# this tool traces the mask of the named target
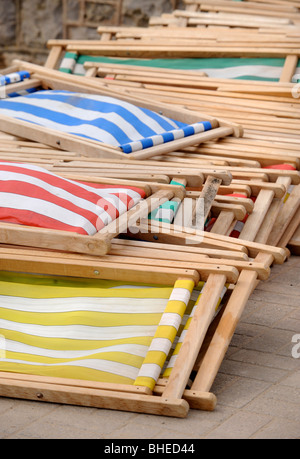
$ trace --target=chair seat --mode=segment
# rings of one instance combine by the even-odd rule
[[[0,100],[0,114],[39,125],[45,127],[97,141],[119,148],[125,153],[129,153],[158,145],[212,129],[211,123],[207,121],[199,122],[191,125],[165,117],[145,108],[141,108],[115,98],[91,94],[75,93],[69,91],[49,90],[41,90],[32,94]]]

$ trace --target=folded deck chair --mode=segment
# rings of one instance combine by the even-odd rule
[[[154,193],[150,186],[143,182],[134,183],[121,180],[79,177],[75,180],[54,174],[41,167],[29,164],[1,161],[0,166],[0,242],[20,245],[58,249],[67,251],[91,253],[101,255],[108,252],[111,239],[124,231],[134,222],[141,217],[145,217],[153,210],[164,202],[183,192],[178,186],[153,184],[154,188]]]
[[[160,381],[169,355],[180,327],[184,326],[184,315],[186,310],[197,303],[196,311],[206,306],[207,311],[216,310],[220,302],[218,297],[211,292],[213,287],[222,293],[227,283],[235,283],[239,272],[229,264],[221,269],[203,264],[195,270],[192,263],[185,263],[186,268],[176,269],[172,263],[166,268],[161,267],[161,262],[137,267],[130,261],[131,257],[124,258],[116,270],[114,261],[93,260],[86,256],[69,257],[65,254],[37,250],[31,260],[27,260],[29,251],[1,247],[0,317],[2,356],[0,360],[0,395],[57,402],[183,417],[187,415],[189,393],[160,397],[163,387]],[[185,360],[189,365],[172,377],[185,388],[197,353],[198,339],[189,344],[190,354]],[[216,400],[212,393],[193,393],[193,399],[201,409],[214,409]],[[23,273],[40,272],[40,276],[14,274],[21,269]],[[203,277],[207,282],[198,282]],[[106,264],[105,271],[100,272]]]
[[[26,71],[22,71],[10,72],[6,73],[4,71],[4,74],[0,76],[0,99],[4,99],[8,97],[15,97],[32,93],[37,91],[37,88],[35,87],[36,83],[34,82],[32,87],[32,82],[29,82],[30,78],[30,72]],[[20,89],[17,91],[10,89],[11,87],[16,88],[19,86],[15,83],[23,83],[23,85],[20,85]],[[10,86],[7,88],[8,84]]]
[[[188,302],[189,292],[193,283],[188,281],[176,284],[177,294],[171,286],[124,285],[120,282],[40,277],[8,274],[2,273],[0,285],[1,323],[1,333],[6,339],[6,358],[1,360],[0,370],[41,375],[124,384],[135,384],[136,378],[141,383],[141,368],[158,325],[164,321],[166,327],[160,340],[164,350],[163,342],[169,336],[168,323],[175,325],[178,321],[177,314],[181,314],[182,302]],[[167,305],[172,293],[173,310],[169,303],[167,315],[163,318]]]
[[[117,46],[122,42],[114,40],[114,47],[108,46],[104,47],[102,41],[54,40],[49,40],[48,45],[50,51],[46,64],[48,68],[57,69],[65,73],[80,75],[86,75],[85,64],[90,63],[94,65],[98,63],[112,63],[128,65],[135,65],[145,67],[169,68],[185,70],[198,70],[205,73],[208,77],[219,78],[228,78],[264,81],[292,81],[293,76],[299,73],[299,66],[287,44],[283,47],[287,51],[282,51],[282,55],[273,57],[271,49],[270,56],[266,58],[266,53],[263,48],[259,49],[253,41],[252,54],[249,45],[245,48],[242,42],[240,53],[230,54],[230,41],[225,52],[218,46],[218,42],[212,44],[209,58],[205,53],[206,44],[202,46],[199,38],[199,50],[194,53],[194,57],[188,57],[189,46],[187,41],[184,51],[176,51],[176,46],[172,48],[172,39],[167,47],[168,37],[160,38],[165,41],[161,51],[154,54],[155,46],[151,46],[151,42],[145,40],[143,48],[149,55],[147,60],[139,50],[143,42],[143,36],[138,40],[131,40],[127,47],[127,56],[122,50],[122,46]],[[290,68],[290,58],[293,62],[292,69],[289,73],[289,79],[284,78],[286,65]],[[174,49],[174,55],[166,59],[165,55],[170,49]],[[130,29],[129,30],[126,34],[130,36]],[[119,32],[122,34],[122,27]],[[134,46],[136,42],[139,46]]]
[[[24,63],[19,68],[36,72],[32,78],[38,88],[42,85],[54,88],[46,90],[39,90],[32,94],[0,100],[0,128],[4,131],[67,150],[77,151],[86,155],[96,155],[122,159],[127,154],[140,159],[141,151],[147,149],[146,157],[149,157],[181,147],[197,144],[210,139],[231,135],[235,132],[231,122],[222,128],[215,118],[203,116],[203,121],[191,111],[171,109],[167,106],[148,102],[125,95],[120,96],[98,84],[96,80],[87,82],[86,78],[63,75],[61,72],[46,70],[42,67]],[[22,85],[23,81],[12,86]]]
[[[55,129],[64,133],[72,134],[117,147],[126,154],[143,149],[182,138],[212,129],[211,123],[206,121],[191,125],[166,118],[145,109],[139,109],[131,104],[126,103],[112,97],[92,95],[67,91],[42,90],[30,95],[17,97],[10,100],[0,101],[0,114],[36,124],[43,127]]]
[[[45,382],[60,378],[69,379],[65,383],[72,387],[73,380],[95,382],[109,391],[106,396],[116,395],[115,409],[122,409],[122,403],[130,393],[134,397],[132,409],[138,402],[138,388],[142,396],[152,391],[178,327],[194,284],[191,280],[178,281],[174,287],[168,286],[124,285],[120,282],[84,280],[17,275],[1,273],[0,290],[0,327],[3,345],[0,362],[0,375],[7,374],[41,376]],[[179,405],[171,409],[172,415],[186,415],[186,406]],[[168,414],[168,405],[165,410],[163,400],[161,406],[162,414]],[[149,395],[149,402],[154,398]],[[81,404],[79,397],[76,403]],[[0,386],[3,381],[0,376]],[[130,405],[130,395],[127,401]],[[152,404],[156,405],[157,398]]]
[[[163,70],[164,69],[192,70],[206,73],[207,77],[216,78],[239,79],[262,81],[271,81],[276,82],[280,80],[285,60],[284,58],[204,58],[152,59],[133,59],[105,57],[84,55],[80,55],[74,52],[66,52],[64,57],[59,66],[59,71],[77,75],[86,75],[88,68],[86,63],[99,64],[99,68],[103,64],[114,64],[127,65],[146,68],[151,67]],[[295,74],[300,73],[300,67],[295,69]]]

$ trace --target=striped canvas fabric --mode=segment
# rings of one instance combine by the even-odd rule
[[[58,176],[41,167],[29,164],[6,162],[0,162],[0,221],[5,222],[51,229],[69,231],[85,235],[93,235],[105,226],[138,203],[141,199],[145,198],[144,190],[129,186],[101,185],[70,180]]]
[[[79,55],[76,53],[67,52],[62,61],[59,70],[66,73],[73,73],[77,75],[85,75],[86,71],[84,67],[85,62],[113,63],[146,67],[169,68],[202,71],[212,78],[241,79],[264,81],[279,81],[284,63],[284,58],[206,58],[150,59],[131,59],[90,56],[86,55]],[[300,63],[295,72],[299,79],[300,69]],[[297,83],[297,79],[292,81]]]
[[[132,104],[110,97],[91,94],[74,93],[68,91],[46,90],[37,92],[26,96],[22,96],[10,99],[0,100],[0,114],[33,123],[49,128],[105,143],[122,149],[124,153],[129,153],[185,137],[211,129],[211,123],[206,121],[201,122],[190,125],[164,117],[150,110],[137,107]]]
[[[152,220],[167,223],[172,223],[181,204],[181,201],[175,198],[174,200],[168,201],[164,203],[156,209],[151,212],[148,217],[149,220]],[[185,185],[173,179],[172,179],[170,183],[172,185],[181,186],[185,189]]]
[[[74,73],[75,68],[77,63],[78,57],[78,53],[74,52],[66,52],[60,64],[59,70],[62,72],[71,74]],[[85,73],[84,71],[83,75]]]
[[[192,291],[189,303],[188,303],[186,311],[176,337],[175,338],[163,371],[163,377],[167,379],[170,375],[173,368],[181,347],[189,327],[190,323],[192,319],[199,300],[200,300],[201,294],[205,286],[205,282],[200,282],[194,290]],[[214,315],[213,320],[219,312],[223,306],[223,300],[226,293],[228,289],[228,285],[225,285],[222,292]]]
[[[153,390],[156,382],[159,377],[164,366],[180,326],[184,314],[190,299],[194,286],[194,282],[187,279],[177,280],[168,302],[146,356],[134,385],[141,385],[146,386]]]
[[[6,75],[0,75],[0,86],[4,86],[6,85],[20,82],[30,78],[30,73],[26,71],[17,71],[19,72],[10,73]]]
[[[14,83],[19,83],[25,80],[30,78],[30,73],[26,71],[18,71],[20,72],[16,72],[5,75],[0,75],[0,99],[3,99],[15,97],[27,95],[35,92],[39,89],[37,88],[30,88],[24,89],[17,91],[10,92],[6,89],[6,85],[7,86]]]
[[[80,379],[123,384],[135,384],[152,387],[163,363],[188,301],[192,284],[188,281],[174,286],[123,285],[119,282],[58,278],[0,273],[0,332],[2,347],[0,354],[0,371]]]
[[[40,89],[38,88],[29,88],[27,89],[23,89],[18,91],[8,92],[5,93],[5,97],[2,98],[13,98],[21,96],[25,96],[29,94],[32,94],[38,91]]]

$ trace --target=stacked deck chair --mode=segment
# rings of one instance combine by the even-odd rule
[[[270,271],[266,263],[245,261],[246,252],[260,249],[267,256],[282,264],[286,256],[284,250],[266,246],[242,245],[231,253],[223,243],[223,249],[191,249],[175,245],[162,247],[152,243],[114,239],[111,254],[103,257],[69,254],[64,252],[36,250],[32,258],[32,250],[1,246],[2,308],[1,331],[5,339],[5,358],[1,360],[0,390],[2,395],[30,399],[182,417],[187,415],[189,407],[211,410],[216,406],[216,398],[210,391],[189,390],[189,380],[207,329],[224,301],[225,310],[237,294],[250,295],[254,287],[254,279],[267,279]],[[20,270],[28,275],[13,274]],[[39,272],[39,276],[31,276],[31,272]],[[233,299],[227,302],[225,295]],[[173,261],[168,257],[173,253]],[[217,360],[211,363],[216,367]]]
[[[138,152],[147,148],[148,155],[152,156],[180,147],[198,144],[206,140],[216,139],[228,135],[241,135],[241,128],[232,123],[184,110],[168,109],[168,105],[160,104],[156,105],[142,99],[129,97],[123,94],[118,98],[118,93],[104,88],[100,81],[94,79],[89,81],[82,77],[76,77],[23,62],[18,62],[19,72],[27,72],[29,84],[39,89],[32,94],[15,96],[15,89],[21,91],[28,86],[28,81],[19,83],[5,86],[7,97],[1,101],[1,130],[68,150],[82,152],[84,148],[87,155],[124,159],[129,153],[133,159]],[[198,116],[203,116],[200,121]]]
[[[1,334],[5,337],[0,364],[0,394],[6,396],[182,417],[187,415],[189,408],[213,410],[217,400],[211,391],[213,383],[247,301],[258,282],[266,280],[274,263],[282,263],[289,257],[284,245],[274,243],[279,237],[287,239],[297,204],[299,158],[289,141],[289,167],[282,168],[282,152],[276,156],[269,143],[261,155],[261,142],[268,143],[261,130],[262,139],[258,139],[256,125],[252,130],[256,146],[251,145],[251,129],[247,126],[245,145],[239,115],[237,124],[210,116],[200,119],[213,122],[215,134],[210,139],[205,133],[191,143],[171,142],[125,155],[109,148],[63,134],[49,131],[42,137],[39,129],[29,128],[17,119],[11,120],[5,113],[0,128],[13,135],[20,135],[26,139],[12,139],[19,147],[6,150],[6,163],[15,164],[14,151],[21,155],[25,166],[45,167],[45,171],[66,179],[92,183],[113,181],[114,185],[142,172],[139,163],[153,173],[150,181],[145,178],[130,185],[154,193],[163,193],[162,201],[158,200],[151,212],[149,206],[133,208],[135,213],[130,225],[121,221],[117,232],[111,232],[109,224],[100,230],[109,240],[106,252],[96,253],[93,245],[84,244],[76,252],[70,247],[35,245],[34,255],[22,240],[1,239]],[[132,96],[140,82],[130,80],[123,92],[119,81],[100,78],[85,78],[86,93],[111,95],[117,87],[119,97],[157,111],[174,120],[183,105],[184,122],[194,123],[199,112],[191,103],[157,99],[141,83],[139,97]],[[31,77],[17,87],[22,91],[30,80],[35,88],[76,91],[84,85],[79,77],[17,62],[14,71],[28,71]],[[201,208],[203,229],[198,226],[196,217]],[[188,222],[180,219],[188,208]],[[105,178],[94,177],[102,170],[106,172]],[[161,90],[160,97],[173,99]],[[247,146],[243,152],[236,154],[241,145]],[[95,75],[95,68],[90,67],[88,75]],[[243,94],[249,94],[249,88],[243,87]],[[72,348],[66,346],[67,337]],[[89,339],[91,330],[95,339]],[[253,152],[248,159],[247,150]],[[193,201],[190,208],[187,199]]]
[[[48,229],[48,224],[44,233],[41,229],[36,230],[36,225],[42,226],[41,222],[36,222],[35,215],[40,213],[40,207],[36,210],[32,205],[28,206],[28,199],[32,198],[36,201],[42,200],[45,205],[46,195],[51,192],[50,187],[55,187],[55,196],[60,185],[59,195],[62,202],[66,200],[67,195],[74,192],[74,188],[82,186],[84,193],[88,191],[95,195],[94,189],[98,187],[98,181],[103,185],[103,180],[80,177],[76,177],[78,182],[72,179],[58,176],[42,169],[38,166],[13,162],[3,161],[2,167],[3,171],[3,198],[10,199],[11,194],[14,201],[7,206],[5,200],[1,207],[3,212],[8,209],[8,215],[2,216],[5,222],[2,226],[3,232],[2,243],[23,246],[45,247],[50,248],[51,252],[36,252],[34,258],[23,248],[16,250],[12,248],[3,249],[3,264],[1,268],[5,271],[21,270],[28,273],[37,272],[44,274],[62,275],[67,274],[74,276],[87,277],[98,276],[105,280],[131,281],[138,279],[142,282],[151,279],[152,283],[166,283],[171,281],[173,264],[164,260],[160,262],[146,262],[138,257],[130,258],[111,257],[98,259],[93,258],[97,252],[101,255],[107,252],[107,248],[99,247],[98,240],[94,243],[85,233],[79,243],[73,233],[74,227],[60,231],[55,228]],[[30,296],[38,299],[40,295],[44,302],[49,298],[46,293],[32,293],[34,288],[29,285],[38,283],[38,290],[42,290],[41,285],[45,282],[34,277],[32,281],[27,277],[23,282],[21,277],[17,277],[21,286],[20,297],[16,295],[11,298],[11,286],[15,284],[15,280],[7,279],[4,276],[3,292],[8,294],[8,304],[12,300],[16,307],[10,307],[4,300],[3,317],[2,321],[4,336],[11,336],[4,342],[8,345],[5,349],[5,356],[10,355],[3,359],[3,370],[1,382],[2,394],[8,394],[7,389],[11,394],[12,390],[20,396],[26,391],[31,392],[35,384],[41,384],[43,380],[31,376],[24,379],[19,375],[19,371],[23,371],[27,375],[28,370],[37,377],[49,374],[49,366],[54,369],[52,375],[61,378],[65,377],[81,379],[83,373],[74,371],[74,359],[81,359],[89,355],[86,348],[75,351],[61,348],[49,352],[43,351],[43,338],[49,339],[53,336],[59,338],[55,334],[57,327],[51,328],[51,317],[49,323],[49,309],[46,308],[47,316],[39,316],[41,309],[39,305],[35,311],[29,306],[29,316],[36,313],[36,321],[28,335],[28,326],[24,318],[24,327],[18,328],[14,318],[18,313],[21,301],[17,299],[22,297],[21,304],[26,296],[22,287],[31,291]],[[226,283],[234,284],[238,276],[238,270],[230,264],[221,266],[195,264],[196,270],[192,271],[187,268],[184,262],[179,263],[173,272],[178,280],[176,286],[179,290],[179,295],[184,301],[171,292],[170,300],[167,304],[166,314],[156,314],[158,328],[151,343],[152,347],[142,356],[140,346],[136,352],[141,365],[135,379],[132,372],[130,377],[128,371],[120,375],[120,368],[115,370],[119,377],[120,384],[131,382],[130,386],[138,386],[137,393],[141,386],[147,388],[146,393],[153,389],[159,374],[158,370],[164,364],[169,344],[160,350],[156,344],[166,341],[161,335],[161,327],[164,331],[170,325],[172,337],[176,332],[180,322],[179,317],[184,311],[183,303],[187,304],[189,295],[194,287],[198,285],[200,279],[199,274],[202,270],[202,276],[208,283],[212,282],[215,275]],[[134,394],[135,389],[129,388],[129,399],[123,397],[122,386],[112,386],[112,392],[107,392],[107,398],[101,389],[96,398],[105,399],[105,403],[95,402],[102,406],[116,406],[108,400],[116,396],[118,407],[123,405],[127,410],[129,404],[131,410],[151,412],[160,412],[167,414],[181,416],[186,415],[188,404],[179,399],[169,401],[165,399],[153,398],[154,404],[149,403],[153,397],[146,400]],[[115,375],[109,378],[104,374],[113,373],[112,366],[125,368],[121,361],[119,366],[113,356],[114,351],[110,348],[105,352],[100,351],[101,355],[106,357],[104,365],[99,370],[103,376],[104,388],[111,389],[110,383],[116,383]],[[167,199],[178,198],[183,195],[183,187],[175,185],[160,186],[154,183],[153,187],[158,190],[158,196],[153,196],[157,206]],[[108,239],[127,229],[130,223],[130,218],[124,219],[121,215],[118,227],[111,232],[111,218],[106,226],[102,225],[101,230],[105,229],[104,233]],[[54,380],[52,379],[48,390],[54,389],[55,395],[53,400],[53,393],[48,400],[58,401],[57,394],[62,392],[70,394],[70,387],[73,383],[55,379],[55,386],[51,387]],[[82,364],[90,376],[86,376],[89,380],[95,378],[98,382],[100,378],[91,375],[97,373],[98,363],[87,357],[87,362],[76,363],[75,367],[80,369]],[[133,224],[137,218],[141,219],[149,214],[150,208],[149,203],[140,206],[128,215],[133,217]],[[128,192],[129,197],[131,192],[139,195],[137,202],[141,199],[146,197],[145,184],[136,183],[136,187],[130,186]],[[83,334],[86,326],[90,327],[94,322],[92,316],[90,324],[86,324],[88,307],[83,318],[83,324],[75,322],[75,341],[78,328],[82,330]],[[167,318],[171,319],[170,308],[173,304],[180,307],[181,312],[178,316],[179,310],[175,311],[177,326],[172,319],[168,326]],[[73,323],[72,314],[66,323],[66,335],[60,337],[61,343],[68,339],[72,330],[67,326]],[[106,200],[100,215],[96,214],[97,220],[105,214],[107,218],[109,197],[99,195]],[[118,198],[126,192],[121,188],[115,189],[115,180],[108,181]],[[92,258],[88,258],[84,261],[71,254],[75,252],[89,253]],[[50,323],[47,336],[40,335],[40,328]],[[42,188],[42,196],[36,196],[36,188],[40,188],[40,182],[42,181],[47,184]],[[17,96],[3,102],[16,102],[22,105],[21,96]],[[22,189],[20,185],[21,179],[25,193],[24,206],[20,198]],[[58,312],[63,312],[62,318],[64,321],[66,309],[62,305],[58,306]],[[154,408],[159,399],[164,401],[161,409]],[[53,220],[56,216],[46,214],[43,220]],[[80,206],[83,196],[77,196],[76,207]],[[107,368],[107,351],[113,362]],[[15,199],[16,182],[18,186],[18,199]],[[53,250],[64,250],[61,259],[59,254]],[[185,373],[183,385],[185,385],[189,375]],[[132,201],[125,195],[124,200],[126,204]],[[211,407],[214,400],[209,396],[209,406]],[[31,338],[32,334],[38,337],[34,343]],[[210,301],[219,303],[220,298],[215,298]],[[26,314],[26,309],[21,308],[21,315]],[[167,342],[171,344],[174,338],[167,338]],[[140,289],[141,295],[146,295],[144,289]],[[268,271],[264,269],[264,276],[268,275]],[[60,313],[54,323],[59,322]],[[104,295],[106,297],[105,293],[99,292],[98,296]],[[69,231],[70,239],[64,231]],[[109,289],[117,286],[109,284]],[[125,340],[128,338],[126,326]],[[75,382],[75,392],[79,383]],[[54,360],[58,361],[58,365],[54,365]],[[79,396],[83,404],[85,399]],[[164,295],[159,291],[159,298]],[[9,373],[18,372],[17,376]],[[16,118],[24,116],[19,113]],[[72,190],[64,186],[72,186]],[[28,234],[32,236],[28,242]],[[70,256],[66,256],[66,252],[70,252]],[[152,331],[155,325],[152,321]],[[182,273],[183,281],[179,278]],[[53,282],[57,285],[57,278]],[[138,338],[142,332],[138,331]],[[86,262],[86,271],[83,267]],[[59,390],[57,384],[62,386]],[[44,395],[37,397],[43,399]],[[70,203],[73,208],[75,203]],[[148,330],[145,335],[150,335]],[[121,292],[126,294],[128,290]],[[151,317],[155,314],[151,311]],[[23,220],[24,214],[27,219]],[[135,368],[137,363],[132,364]],[[16,390],[19,385],[20,391]],[[153,291],[151,288],[150,297]],[[148,184],[149,189],[152,184]],[[97,228],[95,222],[93,226]],[[12,380],[16,380],[12,385]],[[166,407],[164,402],[168,402]],[[74,348],[77,344],[73,343]],[[158,341],[155,341],[157,335]],[[74,397],[71,402],[74,403]],[[132,299],[133,292],[130,296]],[[132,403],[135,398],[136,402]],[[86,198],[84,206],[86,206]],[[49,278],[45,283],[49,282]],[[108,386],[104,385],[108,382]]]
[[[45,67],[57,69],[65,73],[73,73],[79,75],[89,75],[85,67],[87,63],[94,64],[99,63],[133,65],[137,66],[184,70],[193,69],[212,78],[228,78],[264,81],[290,81],[285,79],[285,67],[293,65],[296,71],[298,63],[299,36],[286,39],[285,48],[277,50],[272,41],[268,43],[262,36],[255,37],[247,37],[252,46],[245,46],[234,51],[231,46],[242,38],[230,31],[231,41],[224,44],[228,47],[221,50],[223,43],[220,38],[212,39],[212,32],[206,41],[203,32],[182,28],[161,30],[159,36],[159,43],[156,42],[158,33],[156,29],[152,30],[141,28],[119,28],[119,32],[114,28],[102,28],[98,30],[104,37],[112,29],[110,40],[89,41],[79,40],[48,40],[50,51]],[[183,45],[178,45],[174,38],[183,35],[187,35]],[[207,49],[210,42],[215,43],[214,48]],[[258,43],[263,43],[263,48],[258,47]],[[123,43],[122,36],[126,37]]]

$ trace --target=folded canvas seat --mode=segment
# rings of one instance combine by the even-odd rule
[[[0,161],[0,242],[19,246],[34,247],[61,250],[65,252],[84,253],[95,255],[103,255],[108,253],[112,239],[126,231],[140,219],[148,216],[149,212],[175,196],[181,197],[182,190],[172,185],[149,184],[145,182],[79,176],[62,176],[54,174],[44,168],[34,165],[7,161]]]
[[[159,69],[169,68],[183,70],[192,70],[206,72],[207,76],[213,78],[242,79],[264,81],[279,81],[285,59],[283,58],[225,58],[218,57],[208,58],[177,58],[165,59],[161,58],[147,59],[124,59],[99,56],[93,56],[67,51],[59,65],[59,71],[79,75],[85,75],[86,71],[84,65],[89,62],[94,63],[99,63],[99,67],[104,63],[113,64],[134,65],[138,67],[156,67]]]
[[[3,337],[0,364],[0,372],[9,372],[114,383],[144,386],[153,389],[173,343],[195,283],[190,280],[179,280],[172,286],[137,284],[127,285],[121,282],[24,275],[1,272],[0,277],[0,333]]]
[[[104,158],[125,159],[127,154],[131,154],[130,158],[139,160],[160,155],[191,145],[198,145],[206,141],[233,135],[239,137],[244,133],[240,125],[187,109],[173,107],[166,104],[107,88],[97,79],[65,74],[61,72],[21,61],[14,61],[17,69],[30,72],[30,78],[26,81],[7,86],[7,97],[0,100],[0,128],[4,132],[85,156]],[[12,93],[18,93],[29,88],[38,90],[34,93],[17,97],[8,97]]]
[[[15,72],[4,75],[0,75],[0,86],[6,86],[6,85],[15,83],[23,81],[26,79],[30,78],[30,73],[26,71],[17,71],[19,72]]]
[[[58,90],[40,90],[32,94],[0,100],[0,115],[8,116],[16,119],[25,121],[61,132],[71,134],[120,148],[126,154],[203,132],[213,128],[209,121],[198,122],[190,125],[182,122],[173,120],[145,108],[138,107],[127,102],[111,97]]]
[[[7,91],[7,86],[12,85],[16,83],[27,82],[30,78],[30,73],[27,71],[15,71],[17,72],[9,73],[4,75],[0,75],[0,99],[4,99],[9,96],[10,98],[15,97],[26,95],[37,91],[39,88],[34,87],[30,87],[16,91]]]
[[[205,282],[200,282],[194,289],[191,294],[191,297],[185,312],[182,322],[175,339],[170,352],[169,357],[166,362],[163,369],[162,377],[167,378],[170,376],[181,347],[183,343],[194,314],[197,307],[197,303],[203,291],[205,286]],[[212,321],[215,319],[226,303],[225,296],[228,291],[229,284],[225,284],[222,291],[217,304],[215,310]]]
[[[74,232],[83,235],[94,235],[108,224],[134,206],[146,196],[144,190],[131,186],[104,185],[70,180],[56,175],[41,167],[29,164],[6,162],[0,162],[0,221],[9,223]]]

